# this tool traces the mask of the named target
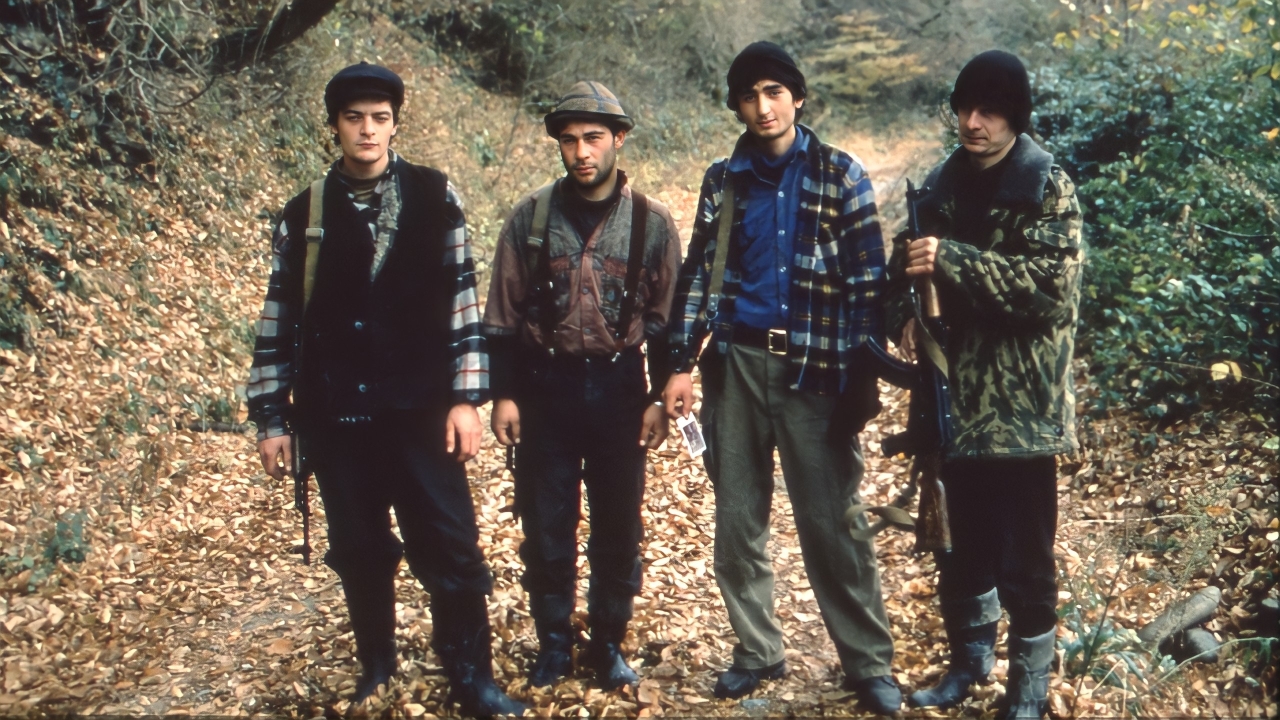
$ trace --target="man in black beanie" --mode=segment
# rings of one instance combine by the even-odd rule
[[[257,424],[260,456],[267,473],[277,480],[313,468],[327,513],[329,548],[324,560],[341,578],[362,671],[353,699],[358,704],[396,673],[394,577],[402,556],[430,594],[434,646],[449,678],[450,694],[465,715],[522,714],[524,706],[508,697],[493,681],[487,599],[493,582],[478,545],[478,529],[463,463],[477,454],[482,430],[475,407],[488,400],[488,361],[478,310],[474,268],[460,198],[440,171],[408,163],[390,150],[404,96],[402,80],[388,68],[362,63],[338,72],[325,89],[328,124],[343,152],[327,174],[286,204],[272,241],[272,269],[257,335],[247,392],[250,417]],[[389,509],[394,508],[404,543],[392,532]]]
[[[876,376],[853,367],[854,349],[884,333],[879,299],[884,273],[884,251],[871,181],[858,159],[821,141],[811,129],[799,124],[806,95],[805,78],[788,53],[772,43],[756,42],[741,51],[728,70],[728,105],[746,127],[730,158],[716,162],[706,171],[692,237],[675,298],[671,338],[675,371],[663,395],[670,414],[688,416],[693,409],[692,368],[701,367],[704,398],[701,414],[707,441],[706,467],[716,494],[715,568],[717,581],[737,638],[732,666],[717,679],[715,696],[732,699],[752,692],[762,680],[780,677],[785,671],[782,629],[774,612],[772,563],[766,548],[774,483],[773,450],[779,453],[809,581],[850,686],[873,712],[885,715],[899,710],[902,696],[890,674],[893,652],[872,543],[851,538],[843,515],[858,499],[863,463],[856,432],[879,410]]]
[[[1001,606],[1009,613],[1009,669],[1002,717],[1039,718],[1046,713],[1049,670],[1055,651],[1057,586],[1053,546],[1057,517],[1056,456],[1076,453],[1072,364],[1084,248],[1080,210],[1072,181],[1026,133],[1032,108],[1028,73],[1015,55],[995,50],[976,55],[960,72],[951,95],[961,146],[929,175],[924,184],[929,190],[920,207],[921,239],[898,236],[890,266],[889,329],[909,356],[932,339],[920,329],[907,298],[911,282],[935,285],[945,324],[954,439],[946,448],[941,474],[946,494],[953,550],[937,554],[941,608],[951,652],[950,667],[935,687],[911,694],[912,706],[953,707],[969,697],[971,684],[983,682],[992,668]]]

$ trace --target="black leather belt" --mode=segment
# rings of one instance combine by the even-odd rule
[[[764,329],[735,324],[733,328],[732,343],[763,349],[775,355],[786,355],[788,351],[788,332],[784,329]]]

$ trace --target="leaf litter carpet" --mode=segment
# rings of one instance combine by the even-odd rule
[[[336,576],[319,561],[307,567],[292,550],[302,537],[290,494],[261,473],[246,435],[181,432],[146,451],[154,473],[132,497],[121,531],[79,564],[60,564],[57,583],[46,582],[30,595],[19,588],[28,578],[10,577],[0,610],[4,681],[0,712],[72,710],[85,713],[282,714],[301,717],[344,710],[358,671]],[[490,601],[498,680],[544,716],[611,715],[858,715],[852,696],[839,689],[840,672],[803,569],[786,495],[778,478],[771,549],[775,559],[777,612],[785,630],[790,673],[742,701],[717,701],[710,696],[717,672],[729,664],[733,639],[712,574],[713,497],[700,463],[669,446],[651,455],[645,508],[644,585],[627,645],[643,679],[637,691],[603,693],[582,676],[540,692],[525,689],[522,679],[537,646],[518,581],[520,531],[511,514],[512,490],[502,453],[492,440],[469,470],[485,550],[498,585]],[[1059,544],[1063,603],[1122,572],[1127,576],[1110,591],[1124,600],[1112,613],[1130,627],[1176,595],[1168,581],[1146,582],[1126,568],[1159,565],[1150,553],[1132,552],[1125,569],[1105,560],[1107,539],[1084,539],[1080,528],[1108,528],[1124,514],[1107,508],[1115,495],[1094,484],[1082,487],[1081,474],[1061,480]],[[906,687],[919,687],[940,672],[944,656],[931,561],[910,555],[911,537],[891,530],[879,537],[878,549],[885,595],[897,643],[896,677]],[[385,693],[359,710],[376,714],[447,714],[444,677],[429,644],[431,624],[423,593],[402,566],[397,608],[401,672]],[[1230,716],[1272,713],[1264,696],[1228,692],[1248,669],[1240,662],[1212,672],[1193,669],[1159,689],[1174,715],[1218,708]],[[895,497],[906,474],[901,462],[878,458],[879,437],[897,429],[904,408],[901,396],[885,393],[886,412],[862,436],[869,459],[863,493],[881,502]],[[1122,687],[1054,674],[1055,708],[1060,715],[1109,716],[1123,709]],[[999,682],[980,689],[977,700],[954,714],[989,713]],[[313,537],[317,556],[324,553],[323,510],[317,498]],[[1228,546],[1222,556],[1253,565],[1248,555],[1272,552]],[[1215,629],[1229,633],[1246,619],[1233,611],[1215,621]],[[1237,514],[1238,492],[1226,500],[1224,517]]]

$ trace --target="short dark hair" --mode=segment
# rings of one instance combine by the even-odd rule
[[[975,56],[966,64],[957,77],[949,102],[952,111],[958,114],[961,109],[983,107],[1002,116],[1016,133],[1025,133],[1029,127],[1032,104],[1029,76],[1023,63],[1013,54],[998,50],[990,50]]]

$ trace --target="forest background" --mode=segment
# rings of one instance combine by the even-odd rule
[[[335,70],[358,60],[384,63],[404,76],[409,92],[396,147],[412,160],[445,169],[464,196],[482,276],[505,213],[518,198],[562,171],[539,118],[569,83],[588,76],[612,87],[638,122],[622,161],[636,184],[670,206],[687,242],[702,169],[731,148],[740,127],[723,106],[723,74],[735,52],[753,39],[771,38],[793,52],[810,79],[807,119],[824,139],[857,152],[872,172],[887,233],[902,227],[905,179],[919,180],[952,143],[941,106],[963,60],[991,46],[1015,50],[1033,71],[1035,135],[1079,183],[1090,253],[1077,362],[1083,456],[1062,464],[1059,543],[1062,629],[1052,685],[1055,716],[1276,716],[1277,342],[1280,280],[1280,7],[1275,0],[1066,2],[1051,0],[642,0],[620,3],[489,0],[0,0],[0,714],[95,713],[279,714],[302,717],[345,712],[355,670],[348,624],[333,573],[294,554],[301,535],[290,493],[262,474],[244,418],[243,386],[269,265],[268,235],[285,201],[322,172],[336,154],[323,125],[322,86]],[[635,693],[601,693],[580,679],[532,693],[520,681],[536,644],[521,591],[509,477],[491,440],[469,473],[498,589],[491,602],[499,679],[546,716],[856,714],[804,579],[785,493],[778,493],[773,543],[792,674],[741,703],[709,701],[715,671],[728,665],[732,640],[709,568],[714,504],[701,467],[673,443],[650,456],[644,591],[629,644],[644,680]],[[945,660],[931,558],[910,555],[911,538],[885,533],[878,547],[902,684],[918,687],[934,680]],[[401,677],[367,711],[412,717],[449,713],[421,591],[410,580],[400,584]],[[1223,646],[1194,658],[1185,637],[1150,643],[1135,632],[1178,601],[1212,586],[1222,601],[1202,626]],[[883,386],[885,413],[861,436],[869,458],[864,494],[891,500],[906,482],[903,461],[878,457],[880,437],[901,428],[904,398]],[[1001,689],[997,681],[949,716],[990,713]]]

